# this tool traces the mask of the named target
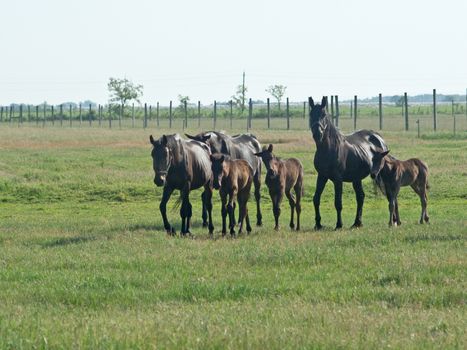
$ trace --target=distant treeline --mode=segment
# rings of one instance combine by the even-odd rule
[[[451,95],[437,94],[436,97],[438,102],[466,102],[466,95],[456,94]],[[408,96],[408,103],[433,103],[433,94],[419,94],[421,95]],[[397,105],[402,101],[404,97],[403,95],[398,95],[386,96],[382,95],[382,102],[387,104],[388,103],[393,103]],[[366,103],[378,103],[379,99],[378,95],[373,97],[361,99],[358,99],[359,102]],[[344,102],[351,102],[349,100]]]

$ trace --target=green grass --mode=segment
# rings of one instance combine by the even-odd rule
[[[429,225],[417,225],[421,205],[412,189],[404,188],[400,195],[400,208],[403,225],[395,230],[387,227],[388,216],[387,201],[380,195],[375,195],[369,178],[364,181],[366,195],[362,230],[349,230],[356,207],[351,185],[344,185],[344,229],[336,233],[332,183],[328,184],[322,198],[322,215],[326,230],[319,232],[312,231],[314,220],[312,200],[316,177],[312,162],[315,147],[308,131],[254,131],[263,144],[274,143],[276,154],[285,157],[295,156],[303,161],[306,179],[301,233],[288,230],[289,210],[285,202],[282,207],[282,231],[274,233],[271,206],[266,187],[262,189],[264,226],[236,239],[220,239],[220,208],[218,194],[214,196],[215,239],[211,240],[201,225],[200,191],[192,192],[194,239],[169,238],[163,231],[158,206],[162,190],[153,186],[148,134],[161,135],[157,130],[58,129],[14,128],[2,127],[0,134],[0,348],[10,349],[33,348],[291,348],[465,348],[467,344],[466,290],[467,190],[467,145],[465,133],[456,138],[429,136],[419,139],[412,133],[383,133],[393,153],[401,159],[418,156],[430,167]],[[180,229],[178,210],[169,209],[169,220]],[[250,200],[250,214],[255,215],[254,202]],[[174,207],[175,194],[168,207]]]

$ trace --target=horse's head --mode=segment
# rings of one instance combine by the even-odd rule
[[[267,176],[268,176],[272,178],[276,177],[278,173],[278,162],[277,158],[275,158],[272,152],[273,152],[273,145],[271,144],[270,143],[267,149],[263,149],[263,151],[254,154],[257,156],[261,158],[266,167],[267,171]]]
[[[150,134],[150,142],[153,146],[152,150],[151,155],[153,159],[153,168],[155,173],[154,182],[158,187],[165,185],[166,179],[167,174],[171,165],[172,160],[172,156],[170,150],[168,146],[168,140],[166,135],[163,135],[160,139],[156,140]]]
[[[321,142],[323,139],[324,133],[328,125],[328,120],[326,117],[327,97],[322,98],[321,104],[315,104],[312,98],[313,97],[309,97],[309,106],[310,114],[309,112],[310,124],[313,137],[316,142]]]
[[[215,189],[220,189],[220,188],[222,184],[223,177],[227,175],[227,166],[225,160],[225,155],[219,153],[215,153],[210,156],[211,162],[212,162],[211,167],[213,175],[213,185]]]
[[[373,156],[372,159],[372,166],[370,171],[370,175],[372,179],[375,179],[379,174],[385,164],[385,157],[389,152],[389,150],[386,151],[378,150],[376,151],[375,151]]]

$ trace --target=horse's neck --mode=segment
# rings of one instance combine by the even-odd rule
[[[180,166],[185,164],[186,150],[182,142],[183,141],[177,141],[177,145],[171,148],[172,158],[172,166],[176,167],[180,167]]]
[[[317,148],[318,151],[322,152],[335,151],[340,145],[342,140],[342,136],[338,130],[332,125],[331,121],[328,121],[328,126],[325,131],[323,136],[323,140],[320,142],[316,142]]]

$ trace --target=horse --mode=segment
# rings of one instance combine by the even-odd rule
[[[300,161],[295,158],[281,159],[273,155],[273,145],[269,143],[269,147],[261,152],[255,153],[255,155],[261,158],[267,170],[265,183],[268,187],[270,196],[273,203],[273,212],[275,219],[275,230],[279,230],[279,218],[281,211],[280,207],[284,194],[288,198],[291,211],[290,225],[291,230],[295,228],[294,221],[294,215],[295,209],[297,214],[297,222],[296,231],[300,230],[301,197],[303,196],[304,184],[303,185],[304,176],[303,167]],[[295,199],[291,192],[292,188],[295,193]]]
[[[159,187],[163,186],[163,192],[162,199],[160,203],[160,210],[164,223],[164,227],[168,234],[175,235],[175,228],[171,226],[167,218],[166,211],[166,205],[170,197],[174,190],[180,190],[180,198],[181,202],[180,215],[182,219],[181,231],[181,235],[191,234],[190,229],[190,224],[192,213],[192,206],[189,200],[189,195],[190,191],[203,187],[202,201],[207,213],[203,213],[203,227],[208,226],[211,234],[214,228],[212,222],[212,175],[210,157],[210,149],[203,143],[191,140],[184,140],[177,134],[172,135],[163,135],[160,139],[156,140],[150,134],[150,142],[153,147],[151,154],[153,161],[153,167],[155,174],[154,181],[155,185]],[[209,219],[207,222],[207,215]]]
[[[417,193],[420,198],[422,210],[420,220],[420,224],[429,222],[429,217],[427,211],[427,190],[429,189],[428,180],[428,167],[424,162],[417,158],[413,158],[403,161],[398,160],[388,154],[390,150],[384,151],[380,150],[375,153],[373,157],[373,164],[371,170],[371,178],[381,177],[382,186],[380,187],[382,192],[386,194],[389,204],[389,214],[390,212],[389,226],[397,226],[401,224],[398,208],[398,201],[397,197],[401,186],[411,186],[413,190]]]
[[[222,217],[222,235],[225,236],[226,232],[226,220],[227,212],[229,216],[230,235],[235,236],[235,222],[234,213],[235,203],[238,197],[239,211],[239,234],[242,234],[243,221],[246,220],[246,228],[248,235],[251,231],[251,227],[248,214],[247,203],[249,197],[254,175],[253,170],[247,161],[242,159],[231,159],[230,157],[220,153],[216,153],[211,156],[213,179],[213,185],[215,189],[219,189],[222,205],[221,211]]]
[[[242,134],[231,136],[221,132],[209,131],[194,135],[184,134],[190,139],[206,143],[210,148],[212,154],[217,153],[221,153],[230,156],[231,159],[243,159],[247,161],[252,168],[254,174],[253,183],[255,188],[254,193],[257,210],[257,226],[262,226],[262,215],[260,205],[260,201],[261,197],[260,193],[261,183],[261,161],[253,154],[261,151],[261,145],[255,136],[251,134]]]
[[[309,97],[310,119],[311,132],[317,148],[314,158],[314,166],[318,173],[313,201],[315,210],[315,229],[322,229],[319,206],[321,195],[328,180],[333,181],[335,193],[334,203],[337,214],[336,230],[342,228],[342,220],[341,216],[342,206],[342,190],[343,182],[351,182],[356,195],[357,210],[353,228],[362,227],[362,213],[365,196],[362,185],[362,180],[369,175],[372,164],[372,158],[376,149],[387,150],[386,143],[378,133],[370,130],[360,130],[348,135],[343,135],[332,123],[326,113],[327,97],[322,98],[321,104],[314,104],[313,98]]]

